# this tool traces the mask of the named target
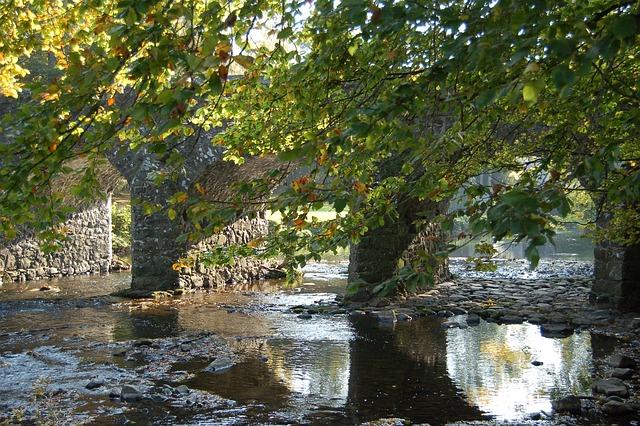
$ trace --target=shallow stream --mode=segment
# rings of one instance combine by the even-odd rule
[[[6,418],[37,417],[62,423],[124,424],[130,421],[142,424],[355,424],[381,418],[397,417],[436,425],[462,421],[527,419],[531,413],[551,413],[551,398],[567,394],[590,394],[593,360],[607,356],[612,351],[612,341],[584,332],[560,339],[542,337],[538,326],[528,324],[504,325],[482,322],[477,327],[444,329],[441,318],[427,317],[384,325],[362,316],[315,314],[303,319],[289,310],[294,306],[333,301],[344,289],[347,269],[344,263],[319,263],[307,267],[303,286],[291,289],[276,282],[265,282],[233,292],[195,294],[159,301],[130,301],[107,296],[110,292],[128,286],[129,274],[64,279],[44,283],[50,290],[40,291],[43,282],[5,285],[0,292],[0,410]],[[129,383],[141,392],[140,401],[122,402],[108,393]],[[93,380],[95,389],[85,387]]]

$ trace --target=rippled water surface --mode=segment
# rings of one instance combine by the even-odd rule
[[[386,325],[379,324],[365,316],[315,315],[306,320],[289,311],[289,307],[332,301],[343,290],[346,278],[346,264],[314,264],[307,268],[304,285],[293,289],[281,288],[278,283],[266,283],[227,293],[201,293],[163,301],[129,301],[106,296],[112,291],[128,285],[128,274],[49,281],[50,291],[39,291],[44,282],[6,286],[0,292],[0,409],[8,413],[33,403],[33,392],[41,385],[70,396],[58,403],[73,407],[72,423],[123,424],[128,419],[139,423],[220,424],[351,424],[386,417],[398,417],[436,425],[455,421],[497,419],[512,420],[525,418],[530,412],[551,411],[551,396],[588,393],[590,386],[590,370],[595,356],[602,357],[609,353],[607,344],[585,332],[562,339],[543,338],[537,325],[499,325],[487,323],[464,329],[443,329],[439,318],[417,318],[412,321]],[[87,391],[84,384],[94,377],[106,379],[109,384],[138,384],[143,390],[168,384],[174,387],[183,384],[203,395],[217,395],[225,404],[183,406],[157,399],[128,404],[111,401],[104,392]],[[201,343],[184,343],[185,336],[198,336],[201,332],[220,340],[202,355],[185,357]],[[158,348],[155,361],[138,359],[131,343],[150,338]],[[216,373],[205,369],[212,359],[222,359],[221,350],[233,358],[232,366]],[[116,353],[123,347],[129,351],[126,358]],[[160,374],[157,370],[163,364],[169,364]],[[536,368],[531,361],[542,361]]]

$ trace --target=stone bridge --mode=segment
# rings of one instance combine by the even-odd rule
[[[180,243],[177,237],[185,231],[188,225],[179,214],[173,221],[167,216],[168,198],[178,192],[194,193],[194,184],[205,188],[206,198],[212,203],[230,196],[230,185],[242,179],[257,178],[279,166],[272,158],[252,158],[242,166],[222,161],[223,149],[210,144],[211,137],[194,137],[184,141],[176,148],[186,160],[179,169],[168,165],[165,157],[145,150],[133,151],[115,148],[107,153],[108,161],[128,182],[132,200],[132,290],[134,294],[188,287],[219,287],[232,282],[245,282],[263,278],[273,267],[250,258],[238,259],[232,266],[212,268],[199,264],[177,270],[171,268],[176,260],[195,252],[226,245],[246,243],[268,232],[268,222],[262,213],[248,218],[239,212],[237,220],[217,234],[196,243]],[[4,279],[18,281],[90,273],[108,272],[112,257],[111,234],[110,198],[105,198],[71,216],[65,225],[68,230],[67,240],[57,253],[45,254],[31,234],[26,233],[12,241],[3,243],[0,252],[0,270]],[[443,239],[438,225],[432,224],[419,229],[415,225],[416,213],[428,211],[435,216],[447,207],[409,200],[401,211],[399,219],[367,233],[359,244],[351,248],[349,274],[351,280],[359,278],[371,283],[380,282],[392,276],[400,258],[412,263],[422,249],[429,253],[437,252]],[[625,248],[609,244],[599,244],[595,252],[595,276],[594,297],[607,300],[622,308],[631,309],[640,307],[640,293],[637,289],[640,272],[640,246]],[[448,273],[447,265],[433,263],[432,267],[438,277],[445,277]],[[146,203],[162,207],[157,213],[146,215],[142,206]],[[155,181],[160,173],[172,176],[159,185]]]

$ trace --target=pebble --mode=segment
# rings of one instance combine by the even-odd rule
[[[87,389],[91,390],[96,389],[105,385],[105,382],[102,380],[96,379],[98,380],[92,380],[84,387]]]
[[[121,387],[120,396],[123,402],[134,402],[138,401],[142,399],[142,394],[135,386],[129,385],[125,385]]]

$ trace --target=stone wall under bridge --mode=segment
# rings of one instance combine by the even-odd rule
[[[111,198],[107,197],[92,204],[71,215],[62,225],[66,230],[66,239],[57,251],[45,254],[33,232],[26,230],[20,235],[11,241],[0,242],[0,282],[36,280],[86,274],[108,273],[112,259],[111,230]]]
[[[277,274],[276,268],[276,261],[269,261],[248,257],[236,258],[233,264],[227,266],[209,267],[197,260],[194,266],[181,269],[178,276],[178,287],[191,289],[204,288],[212,288],[223,289],[228,285],[246,284],[258,280],[272,277]],[[245,244],[257,238],[267,235],[269,228],[268,220],[262,217],[255,218],[241,218],[225,228],[219,233],[197,243],[189,249],[187,256],[192,255],[196,258],[198,253],[210,251],[216,248],[238,244]]]

